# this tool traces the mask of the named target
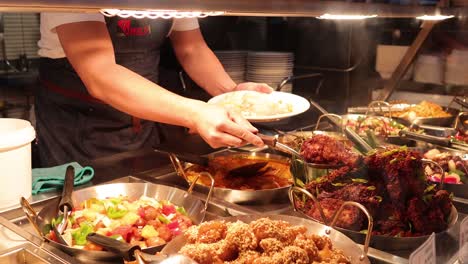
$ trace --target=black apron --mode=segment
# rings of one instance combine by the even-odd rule
[[[165,131],[162,124],[137,119],[93,98],[88,92],[80,78],[66,58],[60,59],[41,58],[40,63],[40,78],[42,85],[37,89],[35,101],[37,126],[36,126],[40,159],[42,167],[57,165],[72,161],[85,163],[89,160],[160,143],[171,132]],[[156,83],[158,79],[158,68],[160,57],[160,49],[172,25],[172,20],[159,19],[155,20],[147,19],[127,19],[115,17],[105,19],[113,44],[117,63]]]

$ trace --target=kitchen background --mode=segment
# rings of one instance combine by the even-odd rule
[[[348,106],[365,105],[375,97],[395,68],[406,49],[413,41],[421,27],[421,20],[401,18],[376,18],[354,21],[337,21],[312,18],[250,17],[238,17],[222,16],[199,19],[200,25],[207,43],[215,51],[236,50],[236,56],[250,57],[245,51],[273,51],[290,52],[294,59],[294,67],[290,70],[296,76],[313,73],[313,77],[295,80],[289,88],[295,93],[314,99],[331,112],[344,112]],[[425,98],[445,105],[449,104],[452,97],[447,95],[468,95],[468,20],[464,16],[446,20],[436,25],[423,46],[419,55],[408,72],[399,88],[400,93],[394,95],[394,99],[417,103]],[[37,86],[37,42],[40,38],[39,25],[39,15],[35,13],[0,13],[0,117],[26,118],[34,123],[34,115],[32,109],[34,90]],[[166,87],[184,92],[188,96],[204,99],[209,97],[184,74],[182,83],[179,73],[181,69],[174,57],[168,40],[161,60],[163,75],[160,83]],[[245,62],[234,66],[243,68],[235,73],[242,72],[243,80],[249,80],[249,64]],[[285,72],[277,69],[276,73]]]

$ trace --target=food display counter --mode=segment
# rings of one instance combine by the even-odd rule
[[[262,259],[263,263],[308,263],[315,259],[327,263],[424,263],[411,260],[420,248],[434,236],[435,246],[422,249],[430,263],[460,263],[459,253],[464,253],[461,223],[468,218],[468,128],[466,93],[457,97],[461,103],[456,104],[452,94],[442,97],[425,93],[424,97],[396,90],[406,83],[403,79],[433,29],[443,20],[466,14],[466,8],[451,6],[443,0],[437,4],[404,6],[382,3],[296,0],[217,1],[144,0],[138,1],[32,0],[28,1],[0,1],[0,11],[47,11],[100,13],[109,17],[157,18],[229,16],[273,18],[273,23],[279,23],[279,17],[291,17],[291,26],[303,32],[301,23],[313,25],[324,19],[353,19],[337,26],[338,44],[344,32],[349,32],[345,50],[333,50],[332,54],[345,54],[346,64],[332,66],[326,52],[319,62],[330,67],[310,66],[314,53],[300,54],[305,50],[322,50],[299,38],[287,52],[242,51],[217,51],[217,56],[224,54],[224,67],[243,81],[266,82],[273,87],[272,77],[288,72],[271,96],[250,91],[239,91],[219,95],[208,102],[239,112],[256,126],[266,146],[262,148],[251,147],[211,149],[197,136],[178,137],[175,144],[123,153],[90,161],[95,173],[91,182],[76,187],[70,195],[75,201],[72,213],[59,216],[53,209],[67,199],[66,191],[35,194],[20,206],[0,210],[0,263],[123,263],[130,258],[145,264],[144,257],[154,257],[153,263],[164,263],[165,254],[179,252],[207,263],[238,260],[231,263],[250,263],[249,258]],[[424,20],[414,34],[414,39],[387,80],[379,79],[379,84],[365,91],[361,76],[376,74],[369,62],[373,60],[371,52],[351,64],[358,56],[350,51],[371,42],[354,41],[352,33],[371,25],[358,22],[376,16],[390,19],[399,18]],[[298,86],[279,91],[288,81],[304,81],[304,76],[320,77],[315,90]],[[117,250],[102,240],[98,244],[99,235],[112,239]],[[177,72],[178,76],[185,92],[184,72]],[[391,38],[398,39],[402,32],[395,30]],[[436,105],[422,100],[437,98]],[[333,79],[340,79],[344,84],[338,87]],[[305,17],[321,19],[316,21],[300,20]],[[266,60],[266,69],[258,66]],[[301,70],[310,72],[300,76]]]
[[[175,172],[165,153],[151,150],[133,152],[121,154],[109,158],[97,160],[92,164],[97,174],[90,185],[96,185],[114,183],[139,183],[160,184],[170,186],[184,190],[188,188],[188,183]],[[0,260],[15,261],[10,263],[77,263],[76,258],[72,259],[66,254],[40,239],[37,235],[20,208],[14,208],[4,211],[0,215],[0,223],[2,227],[2,247],[0,251]],[[231,203],[215,197],[210,200],[207,210],[205,220],[212,220],[222,217],[257,214],[272,215],[286,215],[304,217],[301,213],[295,212],[288,199],[265,204],[258,204],[240,205]],[[459,241],[459,223],[466,217],[467,205],[463,199],[459,199],[458,214],[458,221],[449,231],[437,236],[436,240],[437,250],[437,263],[457,263],[456,255],[458,251]],[[370,248],[368,254],[371,263],[407,263],[411,251],[386,251]],[[34,197],[30,200],[34,209],[39,212],[46,204],[59,200],[60,194],[54,192]],[[195,191],[192,195],[206,201],[206,193]],[[81,186],[78,190],[84,190],[91,186]],[[251,151],[247,147],[244,151]]]

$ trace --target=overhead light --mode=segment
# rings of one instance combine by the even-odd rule
[[[376,14],[370,15],[344,15],[328,14],[324,14],[316,18],[322,19],[341,20],[360,20],[377,17],[377,15]]]
[[[124,18],[129,18],[129,17],[141,19],[142,18],[147,18],[154,19],[161,18],[165,19],[180,18],[201,18],[209,16],[217,16],[225,14],[221,11],[212,11],[208,12],[200,11],[187,11],[165,10],[145,10],[141,11],[133,10],[108,9],[101,9],[100,11],[104,16],[111,17],[118,16]]]
[[[420,16],[416,17],[416,19],[432,21],[439,21],[455,17],[452,15],[447,16],[441,15],[422,15],[424,16]]]

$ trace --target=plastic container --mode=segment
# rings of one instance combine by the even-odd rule
[[[453,85],[468,85],[468,74],[467,70],[468,66],[468,50],[453,50],[451,54],[447,57],[446,61],[445,76],[445,83]]]
[[[434,55],[421,55],[416,58],[414,69],[414,81],[424,83],[443,84],[444,78],[444,59],[442,56]]]
[[[376,55],[376,64],[375,69],[380,74],[383,79],[389,79],[402,59],[406,52],[409,46],[385,45],[378,45]],[[411,79],[413,72],[413,68],[411,65],[410,67],[402,79],[407,80]]]
[[[31,196],[32,184],[31,148],[31,143],[35,137],[35,130],[28,121],[20,119],[4,118],[0,118],[0,202],[0,209],[4,209],[10,207],[18,205],[21,197],[29,198]]]

